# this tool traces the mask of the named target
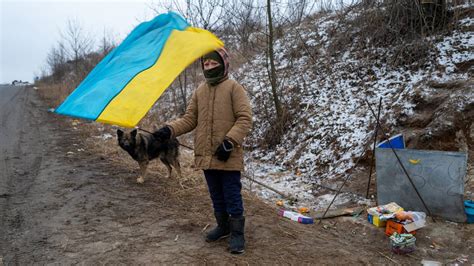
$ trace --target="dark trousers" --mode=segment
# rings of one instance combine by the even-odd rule
[[[240,180],[241,176],[240,171],[211,170],[204,170],[204,174],[206,179],[214,209],[215,212],[226,212],[232,216],[237,217],[243,215],[243,205],[241,193],[242,184]]]

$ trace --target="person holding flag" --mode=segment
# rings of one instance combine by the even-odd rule
[[[245,223],[244,210],[241,192],[241,172],[244,168],[242,143],[252,127],[252,112],[250,102],[244,87],[234,80],[228,78],[229,62],[229,57],[227,52],[223,47],[207,54],[201,58],[202,67],[206,81],[199,85],[193,94],[190,102],[185,113],[181,118],[168,123],[153,134],[157,139],[169,139],[195,130],[194,143],[195,166],[204,172],[213,206],[217,226],[207,234],[206,241],[213,242],[230,235],[229,244],[230,253],[239,254],[244,252],[245,245],[244,230]]]
[[[213,204],[217,225],[206,237],[206,241],[214,241],[230,235],[230,249],[232,253],[244,253],[244,226],[245,222],[240,179],[243,168],[243,153],[242,144],[252,125],[252,116],[251,107],[245,89],[237,82],[228,78],[229,56],[223,47],[224,43],[213,34],[203,29],[193,27],[180,15],[170,11],[138,25],[119,46],[114,49],[97,65],[71,94],[55,109],[54,113],[130,128],[135,127],[174,80],[186,67],[200,57],[206,81],[196,89],[184,116],[155,132],[154,137],[164,139],[179,136],[195,129],[195,166],[204,171]]]

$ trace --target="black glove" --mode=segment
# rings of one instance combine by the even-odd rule
[[[167,126],[165,126],[161,128],[153,133],[153,136],[157,139],[161,141],[169,140],[171,137],[171,131],[169,127]]]
[[[217,155],[218,160],[226,162],[229,158],[232,151],[234,147],[234,145],[230,140],[226,139],[225,138],[221,145],[219,145],[215,153],[216,157]]]

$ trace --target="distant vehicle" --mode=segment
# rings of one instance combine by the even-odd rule
[[[18,81],[19,80],[14,80],[13,82],[12,80],[12,85],[16,86],[20,86],[29,85],[31,84],[27,81],[24,82],[20,80]]]

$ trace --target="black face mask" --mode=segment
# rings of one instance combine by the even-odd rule
[[[223,65],[222,64],[217,67],[208,70],[204,70],[204,75],[208,83],[213,86],[219,84],[222,80],[224,78],[224,74],[225,70]]]

